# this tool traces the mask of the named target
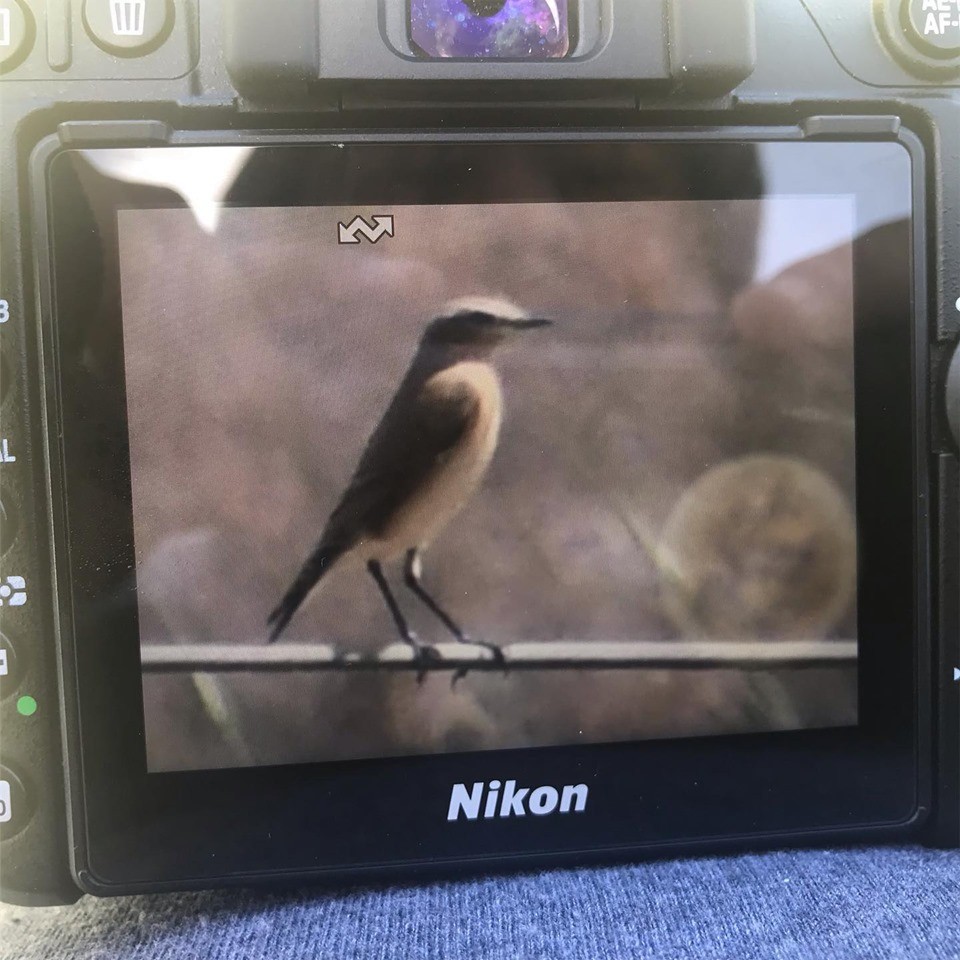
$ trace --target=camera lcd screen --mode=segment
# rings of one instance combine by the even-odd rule
[[[589,784],[589,802],[577,818],[494,819],[478,832],[450,823],[442,855],[461,858],[902,821],[917,807],[917,659],[925,647],[922,419],[916,414],[923,298],[912,265],[917,213],[911,153],[900,143],[790,142],[751,136],[689,134],[366,136],[317,136],[314,143],[66,150],[51,163],[53,298],[49,319],[62,447],[52,447],[55,509],[64,511],[58,582],[68,690],[77,689],[87,843],[99,877],[128,880],[262,870],[421,860],[458,783]]]
[[[856,475],[854,397],[854,196],[830,193],[749,199],[244,206],[200,203],[117,211],[125,379],[148,769],[166,771],[844,726],[858,720]],[[236,177],[243,156],[213,149],[206,156],[212,173]],[[114,177],[138,169],[136,153],[104,159]],[[176,186],[175,150],[165,152],[166,178]]]

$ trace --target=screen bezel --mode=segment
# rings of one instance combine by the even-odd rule
[[[479,183],[466,167],[482,168],[484,152],[528,151],[549,171],[563,151],[575,151],[585,170],[609,169],[615,152],[650,148],[678,151],[693,168],[761,141],[811,153],[811,163],[795,165],[795,194],[819,193],[816,170],[833,149],[861,149],[901,167],[889,188],[910,191],[914,220],[890,272],[903,271],[907,314],[876,309],[869,243],[860,243],[855,255],[857,491],[861,566],[859,616],[861,725],[851,728],[320,763],[307,765],[151,774],[146,769],[135,589],[116,238],[109,228],[119,207],[184,205],[174,195],[94,176],[78,180],[69,149],[48,165],[52,295],[42,311],[50,398],[54,507],[59,519],[57,582],[67,695],[74,702],[78,755],[70,758],[77,868],[87,889],[307,874],[375,865],[499,859],[589,851],[628,851],[728,837],[778,836],[908,823],[922,807],[919,671],[928,643],[925,421],[925,294],[919,260],[923,238],[922,147],[906,133],[890,141],[803,142],[798,131],[721,130],[692,132],[404,137],[341,134],[258,147],[264,160],[257,176],[241,178],[229,202],[255,206],[402,203],[429,191],[435,202],[537,202],[531,184]],[[513,778],[530,785],[588,782],[592,797],[584,815],[447,824],[445,814],[452,783]],[[627,197],[620,177],[595,176],[560,199],[755,199],[735,183],[700,197],[694,186],[637,181]],[[447,150],[448,177],[363,182],[363,161],[373,150]],[[91,340],[78,334],[95,328],[111,360],[90,376]],[[296,172],[318,163],[328,175],[305,182]],[[860,198],[863,186],[851,181],[847,193]],[[193,137],[188,142],[216,144],[217,137]]]

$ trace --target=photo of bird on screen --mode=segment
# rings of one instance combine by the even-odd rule
[[[144,672],[147,753],[151,770],[208,769],[841,726],[857,720],[857,672],[850,664],[762,670],[679,662],[749,644],[777,656],[783,644],[849,647],[857,627],[853,396],[853,257],[849,243],[822,249],[853,228],[847,200],[802,197],[765,201],[665,200],[236,208],[223,209],[216,234],[206,234],[187,209],[122,211],[124,328],[141,651],[230,659],[221,673]],[[394,233],[341,244],[339,227],[385,212],[394,218]]]
[[[427,663],[439,659],[436,649],[421,642],[410,627],[389,585],[383,566],[402,559],[404,583],[459,642],[484,647],[503,663],[500,647],[470,637],[422,584],[422,553],[463,508],[482,481],[497,446],[503,414],[502,383],[491,361],[497,347],[521,333],[550,325],[550,320],[530,317],[522,308],[505,299],[473,296],[453,301],[427,326],[411,364],[386,411],[369,440],[353,476],[314,548],[286,594],[268,618],[271,642],[276,640],[325,574],[336,564],[362,562],[382,595],[401,639],[414,649],[422,672]]]

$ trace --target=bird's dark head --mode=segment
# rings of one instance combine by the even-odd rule
[[[464,349],[468,352],[473,349],[483,352],[489,351],[517,333],[549,325],[553,321],[531,318],[525,310],[506,299],[487,297],[466,297],[448,303],[439,317],[430,323],[423,336],[422,343],[426,345]]]

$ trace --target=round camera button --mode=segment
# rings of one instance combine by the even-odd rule
[[[13,507],[9,492],[0,503],[0,557],[8,551],[15,541],[19,530],[19,514]]]
[[[0,406],[7,399],[13,385],[13,379],[12,372],[9,361],[5,353],[0,353]]]
[[[18,689],[23,675],[23,665],[11,640],[5,635],[0,632],[0,700],[6,699]]]
[[[110,53],[121,56],[141,56],[153,51],[167,39],[172,28],[175,15],[172,0],[86,0],[84,7],[84,22],[88,33],[98,46]]]
[[[34,803],[21,778],[9,767],[0,764],[0,842],[9,840],[23,829],[32,817],[34,810]]]
[[[0,73],[12,69],[20,63],[27,54],[32,46],[35,32],[32,18],[27,8],[18,0],[0,0]]]
[[[901,17],[910,42],[921,51],[929,56],[947,59],[960,56],[960,0],[903,0]]]

